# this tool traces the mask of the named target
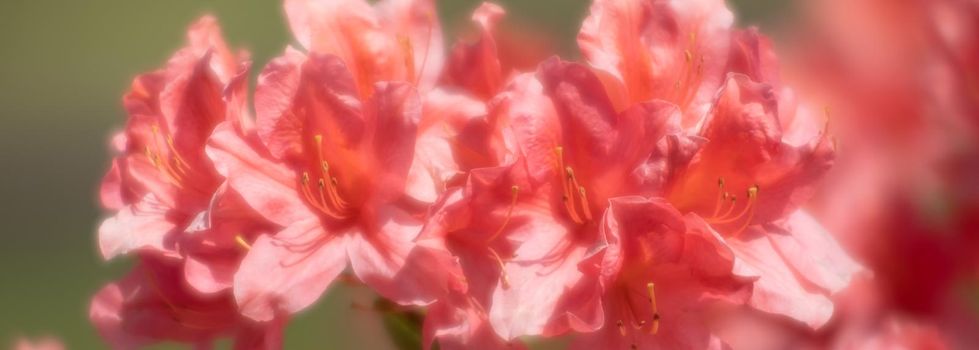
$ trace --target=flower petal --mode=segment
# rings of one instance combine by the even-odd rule
[[[281,314],[293,314],[307,307],[316,301],[346,267],[347,255],[344,249],[346,238],[342,235],[328,236],[317,219],[307,219],[293,224],[273,236],[262,235],[254,242],[241,264],[234,280],[234,294],[243,315],[257,321],[269,321]]]
[[[175,254],[171,235],[176,229],[176,225],[168,220],[166,210],[153,195],[149,194],[139,202],[125,207],[114,216],[104,220],[99,229],[99,247],[104,259],[108,260],[135,250],[147,249],[165,254]]]
[[[378,230],[368,235],[356,233],[350,235],[347,249],[352,269],[359,279],[371,287],[381,295],[402,305],[426,305],[431,303],[448,290],[450,276],[444,273],[442,267],[452,263],[444,260],[449,257],[413,243],[422,227],[419,221],[398,208],[387,206],[378,209]]]
[[[315,217],[315,215],[299,197],[296,187],[298,182],[291,170],[280,163],[275,162],[262,155],[255,145],[257,141],[250,142],[236,133],[230,125],[226,124],[217,128],[211,138],[206,151],[220,173],[227,178],[228,184],[258,213],[270,221],[285,226],[304,219]]]
[[[754,282],[753,292],[748,304],[753,308],[766,312],[785,315],[795,319],[816,330],[827,322],[834,312],[833,303],[823,294],[818,291],[794,272],[773,245],[764,232],[750,229],[743,233],[743,239],[731,239],[727,241],[736,257],[734,268],[734,273],[739,276],[758,279]]]
[[[800,210],[790,216],[784,224],[784,232],[771,232],[768,236],[774,246],[796,272],[807,280],[832,294],[838,292],[850,284],[851,278],[861,270],[860,266],[850,258],[833,238],[812,216]]]
[[[421,103],[415,89],[408,83],[379,83],[375,88],[375,93],[368,106],[367,113],[368,120],[375,125],[372,148],[375,172],[374,179],[375,200],[385,202],[399,198],[403,195],[405,187],[405,178],[412,164],[415,146],[417,127],[421,117]]]

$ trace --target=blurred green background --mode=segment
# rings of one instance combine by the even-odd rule
[[[0,221],[3,241],[0,245],[0,347],[5,347],[18,337],[57,336],[71,349],[96,349],[105,347],[87,320],[88,298],[103,284],[122,275],[129,264],[125,261],[106,263],[97,255],[94,232],[102,215],[96,203],[97,185],[108,163],[107,134],[121,126],[125,117],[120,100],[135,74],[157,68],[183,43],[185,27],[205,12],[218,16],[227,38],[233,47],[251,50],[257,69],[291,42],[278,1],[132,0],[5,0],[0,3]],[[366,300],[362,292],[339,286],[315,308],[300,316],[288,330],[286,348],[379,349],[390,347],[375,314],[350,307],[357,299]],[[587,8],[587,0],[512,0],[500,1],[509,11],[508,19],[543,31],[558,39],[562,56],[575,57],[574,36]],[[742,24],[757,24],[776,36],[779,23],[791,18],[790,0],[744,0],[732,2]],[[470,12],[479,4],[474,0],[445,0],[438,2],[450,44],[454,34],[467,27]]]

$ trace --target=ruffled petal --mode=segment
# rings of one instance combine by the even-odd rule
[[[426,305],[433,302],[447,291],[450,283],[450,276],[444,273],[443,267],[451,264],[448,256],[417,245],[414,241],[421,231],[422,223],[397,207],[385,206],[378,209],[377,231],[363,234],[359,233],[350,235],[347,250],[353,271],[361,281],[370,286],[382,296],[403,305]]]
[[[176,225],[167,219],[167,211],[151,193],[143,198],[140,202],[124,207],[116,215],[105,220],[99,228],[99,247],[104,259],[108,260],[135,250],[150,250],[158,253],[170,255],[175,254],[174,250],[172,233],[176,231]]]
[[[280,315],[293,314],[307,307],[317,300],[346,267],[347,257],[345,246],[346,238],[342,235],[327,234],[317,219],[309,219],[297,222],[281,231],[274,236],[263,235],[251,244],[251,248],[242,262],[234,279],[234,295],[243,315],[257,321],[269,321]]]
[[[291,170],[280,163],[275,162],[260,154],[254,145],[257,142],[250,142],[236,133],[230,125],[224,125],[216,129],[207,147],[207,152],[220,173],[226,177],[229,184],[255,211],[270,221],[286,227],[297,221],[315,217],[315,215],[299,197],[296,187],[298,182]]]
[[[832,301],[808,282],[796,274],[764,233],[756,230],[750,230],[744,233],[748,238],[727,240],[728,244],[737,258],[733,272],[740,277],[758,278],[754,283],[752,295],[748,303],[751,307],[765,312],[786,315],[803,323],[816,330],[827,322],[834,312],[834,307]]]

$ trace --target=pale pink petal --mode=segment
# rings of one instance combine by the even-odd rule
[[[171,234],[175,232],[176,225],[168,220],[166,210],[153,195],[148,195],[139,202],[125,207],[114,216],[103,221],[98,230],[100,250],[104,259],[108,260],[135,250],[149,250],[165,254],[174,253],[173,238]]]
[[[347,255],[344,248],[346,238],[341,235],[334,236],[324,231],[319,220],[314,218],[296,222],[274,236],[262,235],[256,240],[242,262],[234,279],[234,294],[243,315],[258,321],[269,321],[281,314],[293,314],[307,307],[317,300],[346,267]]]
[[[113,160],[109,170],[103,178],[101,184],[99,194],[100,202],[104,208],[111,210],[120,210],[125,204],[124,193],[121,184],[122,180],[118,160]]]
[[[774,246],[792,268],[802,277],[832,294],[838,292],[849,285],[851,278],[862,268],[848,256],[833,238],[812,216],[800,210],[790,216],[783,225],[784,232],[777,231],[771,232],[768,236]]]
[[[832,315],[834,310],[833,304],[826,296],[804,281],[791,269],[763,232],[749,229],[741,235],[751,238],[733,239],[727,241],[736,257],[734,271],[737,276],[756,278],[749,304],[753,308],[770,313],[786,315],[816,329],[826,323]]]
[[[238,259],[230,258],[221,259],[217,258],[210,258],[205,260],[192,255],[185,258],[184,267],[184,277],[188,285],[195,290],[203,294],[214,294],[225,291],[232,287],[233,283],[233,277],[239,267],[239,263]]]
[[[216,128],[207,147],[207,153],[220,173],[226,177],[229,184],[255,211],[270,221],[285,226],[300,220],[315,217],[315,215],[299,197],[296,188],[298,181],[292,171],[280,163],[274,162],[259,153],[259,150],[239,135],[228,124]]]
[[[448,290],[450,276],[444,273],[442,267],[448,263],[445,256],[419,246],[413,242],[419,234],[422,227],[421,222],[396,207],[385,206],[378,209],[378,230],[370,234],[350,234],[347,250],[352,268],[357,277],[383,296],[400,304],[409,305],[428,305]]]

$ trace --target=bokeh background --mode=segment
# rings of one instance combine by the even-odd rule
[[[87,320],[88,299],[103,284],[122,275],[129,263],[124,260],[105,264],[97,254],[94,231],[103,215],[96,204],[97,185],[108,163],[107,136],[125,121],[120,99],[136,74],[159,67],[183,41],[186,26],[204,13],[217,15],[231,46],[250,50],[258,68],[291,42],[278,0],[231,0],[223,1],[177,0],[159,1],[143,0],[5,0],[0,2],[0,233],[0,347],[5,347],[18,337],[57,336],[71,349],[97,349],[105,347]],[[318,306],[301,315],[287,331],[286,348],[389,348],[376,314],[354,307],[371,300],[356,288],[335,288]],[[588,4],[583,0],[501,0],[510,13],[508,19],[555,37],[560,54],[576,58],[574,37]],[[782,25],[794,19],[793,1],[779,0],[730,1],[742,25],[757,25],[777,39]],[[479,4],[474,0],[442,0],[439,5],[449,41],[468,24],[469,13]],[[548,349],[556,344],[538,345]]]

